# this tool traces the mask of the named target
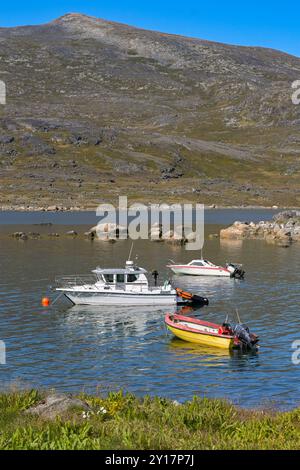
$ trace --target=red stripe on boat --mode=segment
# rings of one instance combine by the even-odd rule
[[[185,268],[183,269],[189,268],[196,269],[203,269],[218,270],[222,270],[227,272],[231,272],[229,270],[223,267],[213,267],[199,266],[181,265],[167,265],[167,267],[172,268]]]

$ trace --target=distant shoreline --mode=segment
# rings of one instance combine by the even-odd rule
[[[6,208],[0,207],[0,213],[10,213],[14,212],[19,213],[64,213],[88,213],[95,212],[97,208],[80,208],[62,209],[52,210],[30,207],[25,209],[18,207],[10,207]],[[213,208],[212,205],[205,206],[205,210],[268,210],[280,211],[287,210],[300,210],[300,206],[257,206],[253,205],[245,206],[220,206],[216,205]],[[182,204],[187,204],[187,202],[182,202]],[[195,205],[196,203],[192,204]]]

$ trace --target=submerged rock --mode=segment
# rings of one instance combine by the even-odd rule
[[[106,223],[102,224],[98,224],[97,226],[91,228],[88,233],[90,233],[98,236],[98,238],[105,241],[106,240],[111,240],[120,238],[127,238],[128,234],[128,230],[126,226],[120,225],[113,223]]]
[[[67,232],[66,233],[67,236],[77,237],[78,233],[76,231],[72,230]]]
[[[196,233],[194,232],[190,232],[185,235],[185,241],[186,243],[195,242],[196,240]]]
[[[187,241],[187,240],[183,234],[178,231],[174,230],[170,230],[167,232],[163,233],[162,238],[162,239],[166,241],[166,243],[177,245],[184,245]],[[192,241],[194,240],[189,240]]]
[[[36,232],[29,232],[28,235],[29,238],[33,239],[37,239],[41,237],[40,233]]]
[[[151,227],[149,232],[149,236],[151,241],[163,241],[162,233],[162,229],[160,224],[158,223],[154,223]]]
[[[18,240],[24,240],[22,241],[28,240],[28,235],[24,232],[15,232],[11,235],[14,239],[15,238]]]
[[[95,232],[93,231],[88,231],[90,232],[85,232],[84,235],[85,237],[91,240],[94,240],[95,236]]]
[[[12,234],[10,235],[14,238],[18,238],[16,239],[23,237],[21,236],[27,235],[23,232],[15,232]]]

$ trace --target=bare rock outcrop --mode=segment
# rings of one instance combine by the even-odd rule
[[[36,415],[44,419],[53,420],[57,417],[61,416],[72,410],[77,409],[84,411],[89,411],[90,409],[88,404],[82,400],[75,398],[71,395],[55,394],[50,394],[42,401],[36,405],[30,408],[25,411],[26,414],[31,414]]]
[[[111,223],[101,223],[91,228],[85,235],[89,238],[93,238],[96,236],[101,240],[105,241],[109,241],[116,240],[120,238],[126,238],[128,233],[128,229],[124,226],[119,224]]]
[[[236,221],[232,226],[220,230],[220,238],[223,239],[239,240],[244,239],[263,239],[268,242],[275,243],[279,246],[287,247],[293,242],[300,242],[300,211],[284,211],[275,215],[272,221],[261,221],[258,223],[250,222],[242,222]]]
[[[220,231],[220,237],[222,238],[237,239],[246,238],[250,231],[249,228],[250,228],[248,223],[241,222],[239,221],[235,221],[233,225],[227,228]]]

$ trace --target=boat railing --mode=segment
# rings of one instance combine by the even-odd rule
[[[62,276],[58,276],[55,278],[55,282],[57,287],[72,287],[86,285],[91,285],[95,284],[96,281],[97,283],[97,279],[95,275],[89,274],[91,275],[74,275]]]

